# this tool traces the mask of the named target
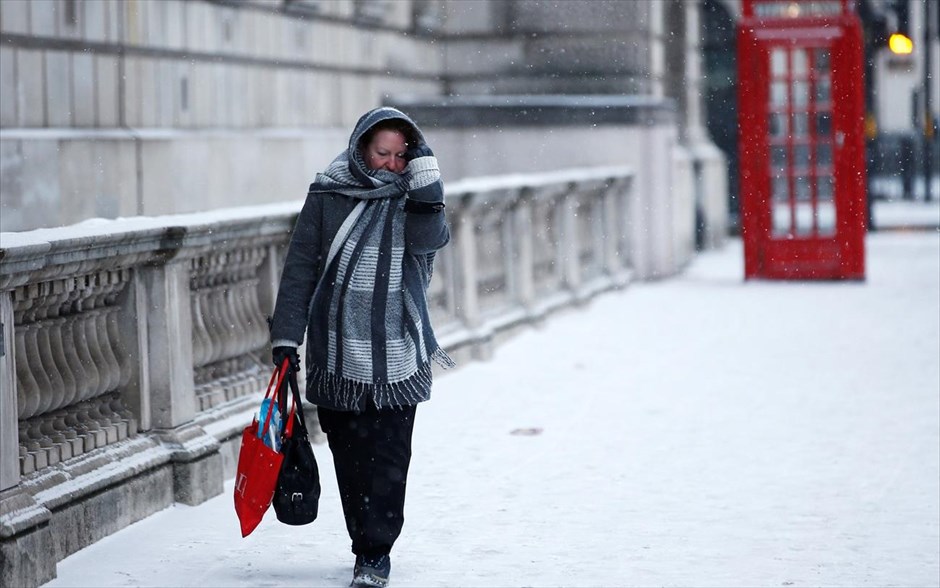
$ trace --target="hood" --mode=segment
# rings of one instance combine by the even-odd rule
[[[350,172],[359,180],[369,185],[373,184],[372,177],[387,182],[397,179],[396,174],[383,170],[369,172],[365,165],[363,156],[359,149],[359,143],[363,136],[374,126],[380,122],[392,119],[399,119],[405,122],[414,129],[416,135],[421,142],[425,141],[423,134],[418,126],[404,113],[392,107],[379,107],[364,114],[357,122],[351,134],[347,150],[347,156]]]

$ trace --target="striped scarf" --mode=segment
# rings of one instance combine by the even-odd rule
[[[364,395],[370,395],[377,407],[412,405],[427,399],[431,382],[431,358],[445,367],[453,367],[452,361],[436,342],[428,315],[426,293],[433,265],[433,254],[419,257],[405,253],[405,191],[418,187],[406,177],[383,170],[368,170],[358,149],[359,140],[371,126],[388,118],[401,118],[417,128],[407,116],[393,108],[379,108],[364,115],[356,125],[347,151],[336,158],[311,186],[311,192],[334,193],[365,201],[365,205],[324,275],[311,301],[312,323],[325,329],[326,336],[308,340],[307,382],[322,393],[330,393],[340,406],[360,406]]]

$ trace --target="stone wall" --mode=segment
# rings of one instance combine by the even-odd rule
[[[345,146],[349,128],[361,113],[386,101],[481,95],[600,95],[620,99],[628,95],[671,100],[679,106],[671,122],[697,170],[725,165],[703,132],[701,119],[697,3],[674,0],[613,1],[465,0],[45,0],[41,2],[0,1],[0,231],[15,231],[69,224],[86,218],[165,214],[280,201],[302,194],[315,173]],[[631,165],[630,151],[643,149],[628,138],[605,143],[605,155],[584,165]],[[704,176],[695,176],[694,192],[675,196],[691,200],[697,192],[718,207],[723,196],[712,197],[720,182],[699,183]],[[464,178],[463,153],[446,148],[450,180]],[[565,152],[568,137],[549,134],[540,137],[546,151]],[[699,215],[710,223],[727,215],[717,208]],[[544,166],[505,171],[558,170],[544,158]],[[432,128],[428,135],[432,142],[449,142]],[[721,235],[723,223],[707,226],[710,235]],[[503,173],[501,166],[474,173]]]
[[[652,69],[663,43],[660,2],[608,2],[592,0],[567,0],[563,2],[547,2],[539,0],[517,0],[510,2],[447,0],[444,4],[444,31],[447,36],[446,68],[448,76],[448,93],[460,96],[483,94],[634,94],[662,96],[662,70]]]
[[[86,218],[160,214],[281,201],[302,195],[311,178],[345,146],[351,126],[361,114],[391,94],[438,95],[442,89],[443,50],[417,31],[423,12],[408,0],[333,0],[222,2],[170,0],[0,0],[0,231],[15,231],[70,224]]]
[[[396,92],[439,94],[443,62],[441,52],[413,34],[411,2],[359,2],[344,0],[295,2],[293,12],[279,2],[217,2],[170,0],[44,0],[40,2],[0,1],[0,33],[4,34],[0,52],[4,78],[0,123],[5,128],[255,128],[312,126],[351,126],[362,112],[374,106],[383,95]],[[370,3],[381,7],[379,21],[362,18],[362,12]]]

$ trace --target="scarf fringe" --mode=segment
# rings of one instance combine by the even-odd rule
[[[431,358],[444,369],[451,369],[457,367],[455,362],[440,346],[431,354]]]
[[[405,380],[384,384],[377,384],[350,379],[328,371],[315,365],[308,365],[307,374],[307,399],[316,404],[318,399],[329,400],[332,407],[361,407],[365,398],[370,396],[378,408],[392,408],[406,406],[412,406],[429,399],[432,381],[432,365],[430,360]],[[457,365],[442,348],[438,347],[431,355],[432,359],[444,369],[452,369]]]
[[[427,363],[407,379],[387,384],[378,384],[353,380],[325,370],[317,366],[307,366],[307,399],[316,404],[327,402],[329,408],[345,410],[362,408],[366,398],[370,397],[378,408],[412,406],[429,399],[431,386],[431,364]]]

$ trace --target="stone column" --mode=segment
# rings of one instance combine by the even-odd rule
[[[692,2],[683,3],[685,30],[684,34],[685,44],[685,56],[684,60],[685,69],[684,82],[682,86],[684,93],[685,117],[687,136],[691,142],[708,140],[703,115],[702,54],[700,43],[701,32],[700,15],[700,8],[698,3]]]
[[[667,6],[666,2],[654,1],[649,3],[649,18],[648,41],[649,61],[648,65],[649,81],[649,95],[659,98],[666,96],[666,91],[664,79],[666,75],[666,53],[664,43],[665,33],[665,13]]]
[[[512,273],[512,279],[516,281],[514,290],[519,304],[530,314],[532,313],[535,296],[533,269],[534,264],[532,226],[532,197],[530,188],[522,188],[520,194],[512,208],[511,216],[512,230],[515,248],[514,269]]]
[[[124,393],[124,399],[129,409],[136,417],[138,424],[138,431],[147,431],[152,428],[150,382],[150,360],[148,334],[148,321],[150,317],[148,312],[147,299],[140,270],[135,270],[127,286],[122,293],[122,300],[119,305],[121,310],[116,319],[123,353],[130,371],[129,380]]]
[[[150,368],[149,379],[152,404],[152,423],[154,427],[165,429],[176,427],[193,420],[195,413],[194,377],[193,372],[191,310],[188,266],[186,262],[173,261],[165,265],[142,269],[148,302],[148,346],[150,353]]]
[[[612,282],[622,286],[621,277],[623,261],[618,256],[618,246],[622,241],[622,236],[623,229],[620,225],[619,202],[621,186],[617,178],[611,178],[609,187],[604,191],[601,206],[601,219],[603,240],[601,254],[603,271],[609,276]]]
[[[674,230],[672,226],[673,200],[678,197],[685,198],[690,196],[682,194],[676,195],[673,189],[674,181],[672,176],[674,171],[673,149],[676,142],[675,127],[668,125],[647,125],[642,131],[644,149],[638,167],[634,198],[630,199],[628,218],[630,230],[630,243],[635,270],[640,279],[655,279],[669,275],[675,270],[674,239]]]
[[[11,292],[1,292],[0,297],[0,491],[16,486],[20,480],[18,429],[17,425],[18,414],[14,356],[14,336],[13,331],[14,321]]]
[[[172,450],[175,500],[185,504],[198,504],[222,492],[223,477],[222,464],[218,441],[193,422],[196,412],[193,365],[189,259],[171,261],[164,265],[142,269],[147,301],[147,345],[149,352],[149,372],[147,376],[150,395],[151,424],[155,435]]]
[[[560,217],[560,243],[563,281],[569,292],[577,298],[581,282],[581,273],[579,255],[579,246],[575,213],[577,202],[576,196],[577,184],[570,182],[564,194],[558,201]]]
[[[457,313],[465,327],[471,334],[473,341],[472,354],[477,359],[488,359],[492,353],[492,342],[489,336],[481,332],[482,321],[480,313],[480,305],[478,287],[479,276],[477,260],[477,241],[474,229],[478,219],[479,194],[472,194],[464,199],[455,224],[456,242],[455,252],[457,287],[459,298]]]

